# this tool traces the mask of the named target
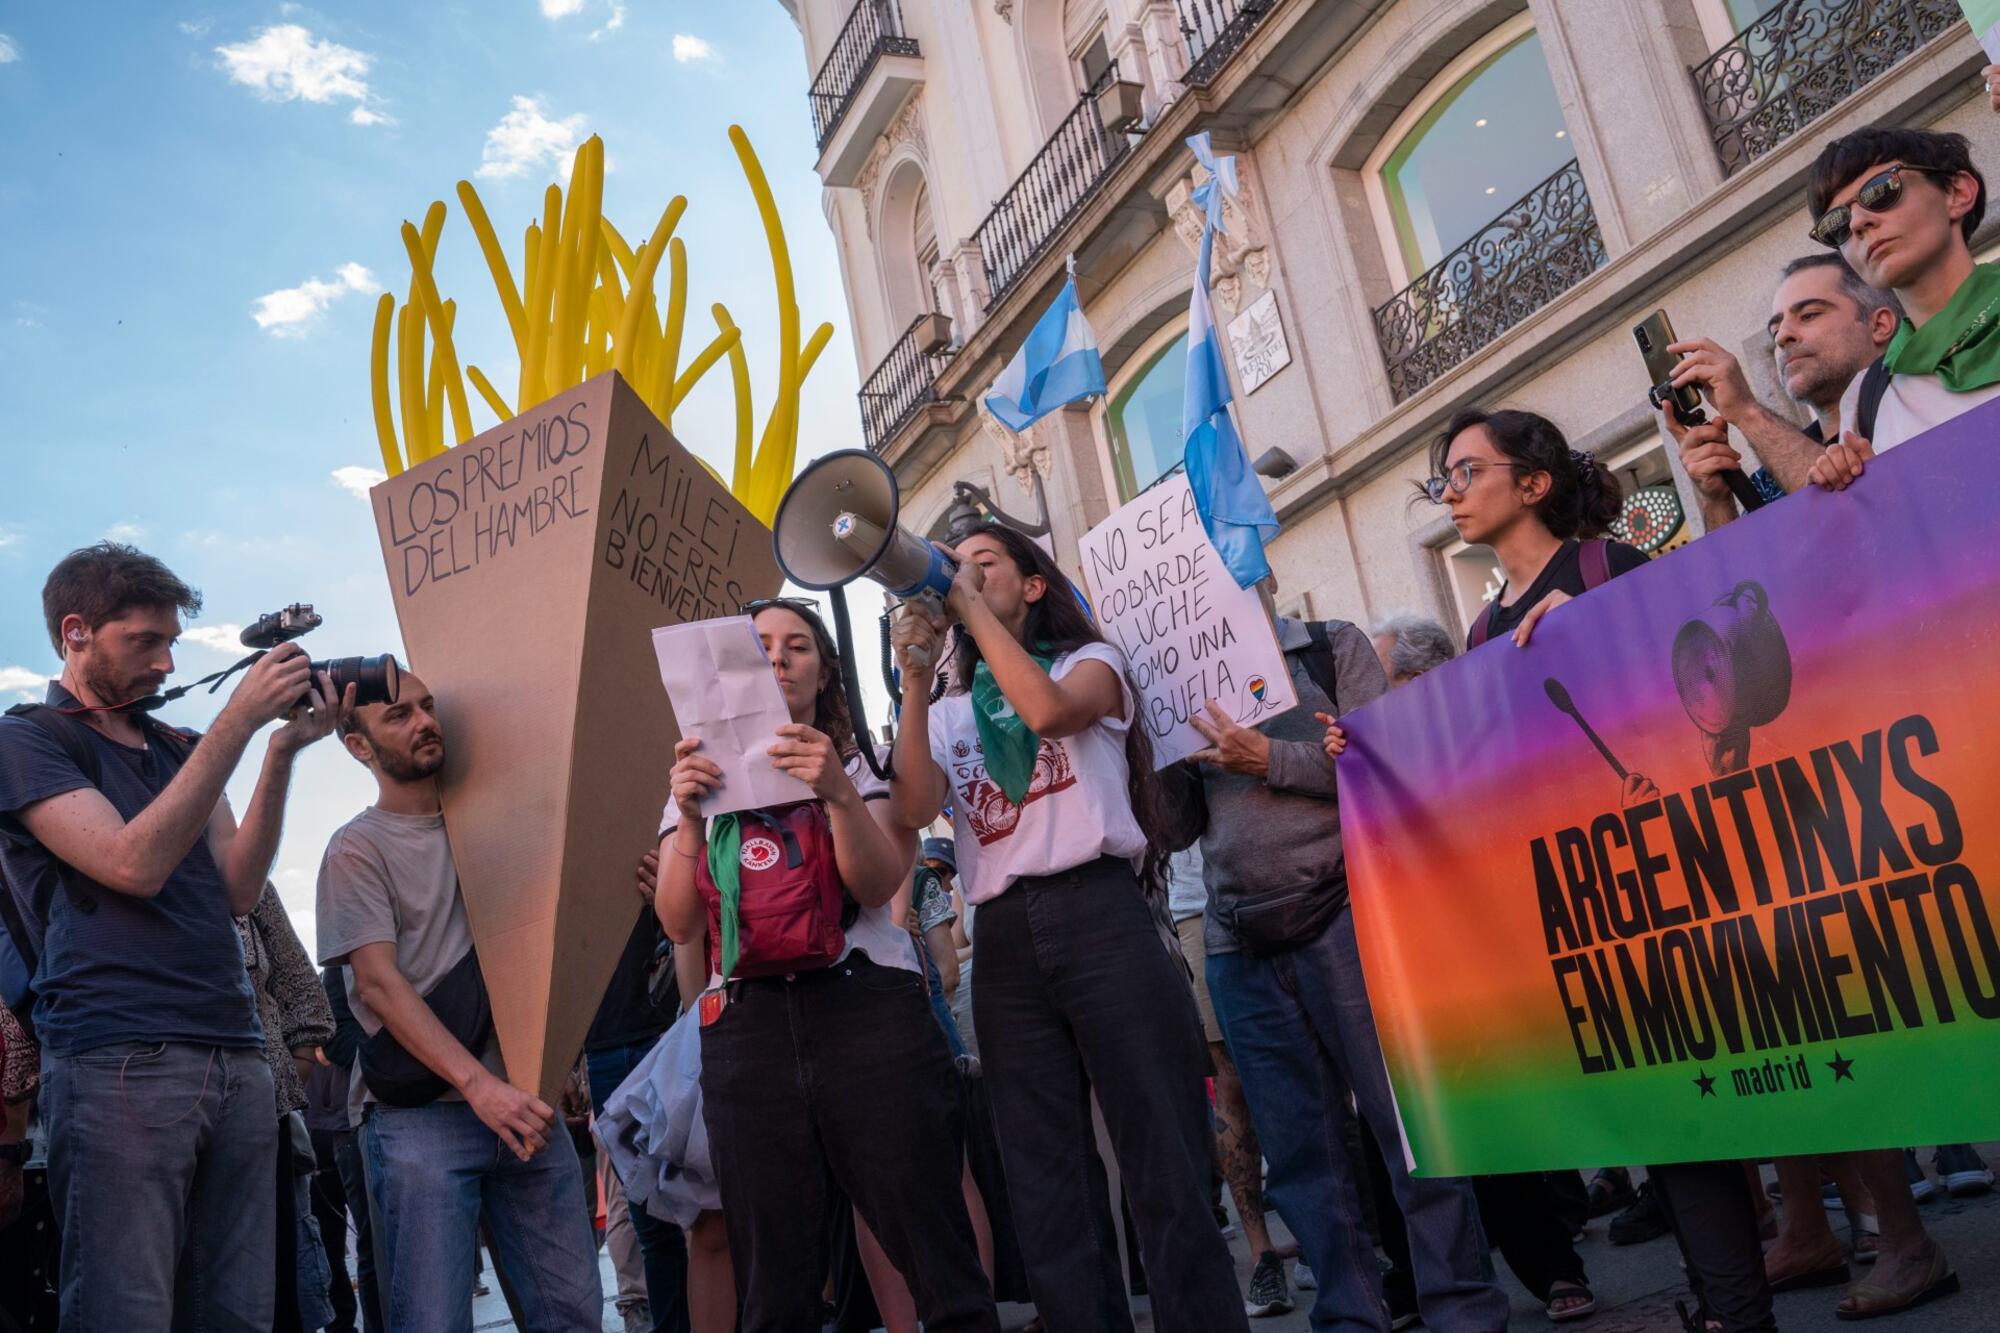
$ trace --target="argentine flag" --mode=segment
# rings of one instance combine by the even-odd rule
[[[1271,573],[1263,546],[1280,531],[1278,522],[1226,408],[1232,398],[1208,294],[1213,234],[1222,228],[1222,199],[1238,190],[1234,157],[1215,158],[1207,131],[1185,140],[1210,175],[1193,196],[1206,212],[1190,305],[1187,362],[1182,418],[1185,434],[1185,468],[1196,505],[1210,540],[1240,587],[1250,588]]]
[[[982,399],[985,409],[1011,431],[1019,433],[1056,408],[1107,390],[1095,336],[1080,307],[1073,270],[1052,306],[1038,320],[1019,350]]]

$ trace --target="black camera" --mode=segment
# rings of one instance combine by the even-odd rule
[[[310,669],[316,678],[322,672],[330,677],[336,695],[343,695],[349,683],[356,686],[356,706],[393,703],[399,696],[400,668],[392,653],[368,657],[350,657],[310,662]],[[294,604],[262,616],[241,632],[242,645],[259,651],[258,656],[279,645],[299,638],[319,627],[324,622],[310,604]],[[308,702],[310,694],[301,697],[300,703]]]

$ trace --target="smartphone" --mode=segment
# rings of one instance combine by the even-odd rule
[[[1678,340],[1665,309],[1657,309],[1631,330],[1646,365],[1649,382],[1649,401],[1656,409],[1671,401],[1679,421],[1688,425],[1701,425],[1707,421],[1698,388],[1692,384],[1672,388],[1670,381],[1681,358],[1667,349]],[[1762,507],[1764,500],[1748,477],[1739,469],[1730,469],[1721,475],[1735,499],[1746,513]]]

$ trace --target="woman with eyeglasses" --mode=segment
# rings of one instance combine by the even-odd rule
[[[677,743],[660,850],[656,911],[677,945],[709,938],[720,941],[701,1002],[700,1090],[746,1333],[787,1333],[818,1329],[827,1244],[828,1177],[845,1193],[907,1282],[926,1330],[999,1330],[961,1189],[962,1131],[952,1058],[929,1007],[913,944],[903,926],[915,848],[914,827],[897,823],[887,784],[868,769],[846,705],[838,653],[811,604],[775,599],[747,607],[791,715],[769,748],[774,765],[810,788],[813,809],[786,807],[705,821],[700,803],[722,782],[722,770],[691,737]],[[760,871],[828,844],[846,902],[838,958],[781,974],[734,978],[739,936],[748,938],[757,905],[742,901],[741,871]],[[897,757],[898,774],[929,766],[921,750],[903,746]]]
[[[1046,552],[1018,532],[995,524],[962,542],[947,605],[960,630],[949,695],[928,704],[943,622],[906,612],[894,633],[905,676],[902,742],[928,745],[933,764],[914,763],[896,791],[903,825],[926,824],[949,798],[966,900],[976,906],[974,1018],[1030,1290],[1048,1328],[1065,1332],[1131,1328],[1125,1282],[1113,1237],[1106,1174],[1093,1148],[1093,1093],[1109,1131],[1161,1333],[1224,1333],[1248,1329],[1233,1266],[1208,1204],[1209,1141],[1201,1031],[1185,971],[1170,953],[1146,897],[1162,893],[1164,859],[1185,838],[1167,814],[1123,658],[1099,633],[1076,589]]]

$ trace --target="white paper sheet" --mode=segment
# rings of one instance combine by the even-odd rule
[[[780,728],[792,719],[750,617],[736,616],[656,628],[651,633],[661,676],[683,738],[694,737],[703,742],[698,753],[716,763],[723,773],[722,785],[702,803],[705,817],[811,799],[811,790],[802,782],[775,769],[768,755]]]

